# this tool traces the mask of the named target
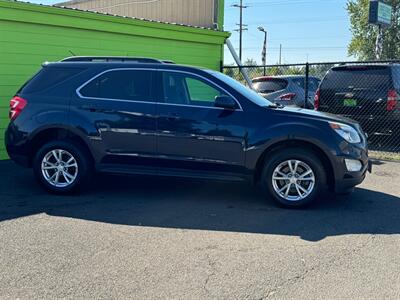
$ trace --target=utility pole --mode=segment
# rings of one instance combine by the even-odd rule
[[[249,30],[245,27],[247,27],[247,25],[243,24],[243,9],[249,7],[244,5],[243,4],[243,0],[240,0],[240,4],[235,4],[231,6],[239,8],[240,12],[240,19],[239,24],[236,24],[240,27],[234,31],[240,32],[239,33],[239,57],[242,62],[242,57],[243,39],[243,31]]]
[[[279,65],[283,64],[282,63],[282,44],[280,44],[279,55]]]

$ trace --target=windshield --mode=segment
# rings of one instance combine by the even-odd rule
[[[271,106],[275,105],[274,104],[261,96],[254,91],[228,76],[216,71],[207,70],[207,72],[211,74],[231,87],[248,99],[257,105],[264,107]]]

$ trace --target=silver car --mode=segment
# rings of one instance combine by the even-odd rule
[[[265,76],[254,78],[252,81],[254,89],[265,98],[275,103],[285,106],[290,106],[305,107],[305,76],[301,75],[288,75],[284,76]],[[309,76],[308,93],[308,101],[307,108],[313,108],[314,104],[314,97],[321,80],[318,78]]]

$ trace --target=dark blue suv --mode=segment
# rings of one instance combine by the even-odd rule
[[[317,198],[325,189],[341,193],[348,192],[363,181],[370,166],[368,158],[366,137],[357,123],[352,120],[314,111],[281,107],[270,102],[231,78],[215,71],[179,65],[151,59],[74,57],[55,63],[45,63],[40,71],[20,89],[10,103],[10,122],[5,137],[8,154],[15,162],[32,168],[40,183],[49,191],[61,194],[72,192],[85,185],[95,171],[101,172],[171,176],[234,181],[248,180],[260,185],[266,194],[284,206],[295,207],[307,205]]]

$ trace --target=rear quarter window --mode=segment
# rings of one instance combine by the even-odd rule
[[[81,72],[83,69],[75,68],[69,68],[47,67],[43,67],[33,78],[23,85],[19,92],[28,93],[32,93],[40,91],[45,90],[56,85],[77,74]]]
[[[322,86],[323,89],[346,89],[350,88],[355,89],[359,88],[364,89],[379,89],[388,88],[391,82],[390,69],[387,67],[350,67],[348,68],[335,68],[330,70],[327,75],[323,81]]]

